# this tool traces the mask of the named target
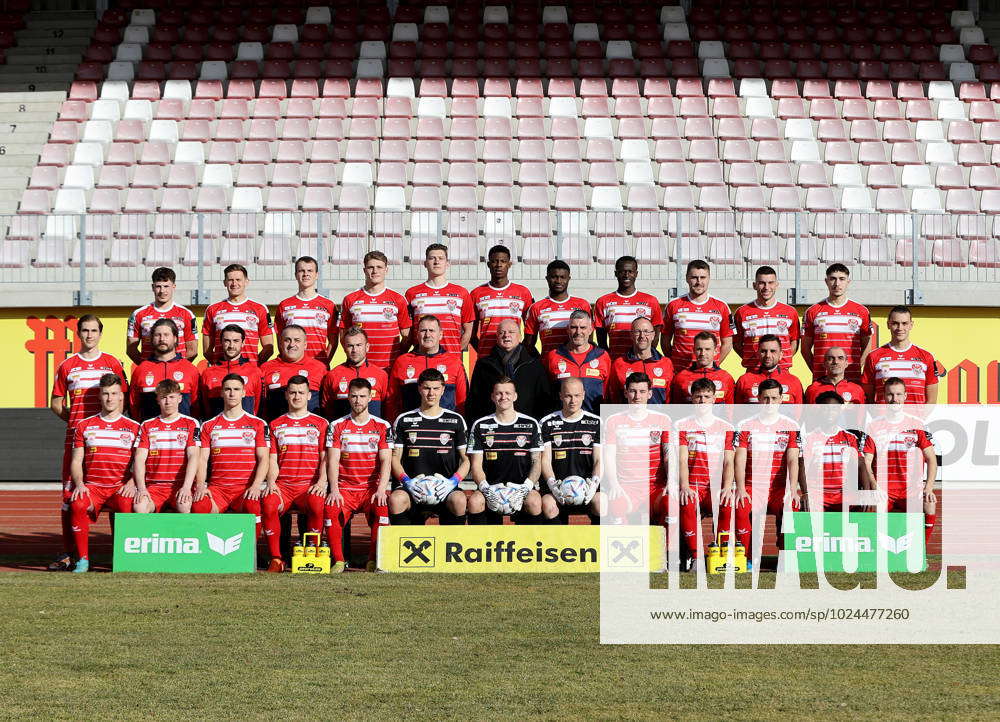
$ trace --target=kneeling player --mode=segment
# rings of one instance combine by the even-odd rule
[[[423,370],[417,380],[420,408],[400,414],[394,422],[392,472],[400,484],[389,496],[389,516],[392,524],[423,524],[427,513],[436,513],[442,525],[462,525],[466,522],[467,498],[458,486],[469,470],[469,462],[466,452],[467,427],[462,416],[455,412],[441,407],[440,402],[445,390],[445,377],[436,367]]]
[[[563,380],[559,396],[562,408],[542,419],[540,423],[543,444],[542,459],[542,474],[548,487],[542,497],[542,513],[549,523],[567,523],[569,513],[587,513],[593,525],[598,523],[604,502],[603,496],[599,491],[601,468],[601,422],[599,417],[583,410],[585,393],[582,381],[576,377]]]
[[[515,383],[505,375],[494,384],[491,397],[495,406],[495,413],[474,421],[470,432],[468,453],[471,461],[471,476],[480,488],[468,498],[469,524],[502,524],[504,516],[508,514],[520,523],[531,524],[541,523],[541,497],[535,488],[541,469],[541,437],[539,423],[530,417],[515,410],[514,404],[517,399]]]
[[[95,522],[101,510],[107,509],[111,512],[131,512],[135,490],[131,482],[131,471],[133,447],[139,428],[139,424],[121,414],[124,397],[121,378],[113,374],[105,374],[99,381],[101,412],[83,420],[74,428],[73,449],[70,472],[73,487],[69,502],[70,521],[77,560],[73,572],[86,572],[89,568],[89,532],[91,520]]]
[[[388,492],[392,454],[390,447],[391,430],[387,422],[370,414],[368,409],[373,397],[373,386],[367,378],[357,377],[348,382],[347,395],[350,414],[331,423],[327,437],[327,473],[329,480],[329,494],[326,499],[325,518],[334,562],[333,571],[340,572],[346,568],[342,539],[343,531],[349,524],[354,512],[365,513],[370,528],[371,538],[366,570],[375,571],[379,528],[389,523]]]
[[[200,459],[200,425],[194,418],[179,413],[179,406],[182,398],[179,384],[171,379],[165,379],[156,384],[155,393],[161,415],[141,423],[135,451],[134,472],[136,495],[132,510],[136,513],[158,513],[169,507],[181,513],[191,512],[192,490]]]
[[[307,377],[295,375],[288,380],[284,391],[288,412],[270,422],[270,459],[265,490],[260,502],[263,531],[271,558],[268,572],[281,572],[287,569],[280,553],[281,516],[293,509],[307,513],[307,525],[309,533],[322,533],[323,507],[326,488],[325,442],[329,422],[307,410],[312,393]]]

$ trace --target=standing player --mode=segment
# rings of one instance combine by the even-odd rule
[[[464,287],[446,281],[449,265],[447,246],[435,242],[426,247],[424,264],[428,275],[427,281],[410,288],[405,293],[414,327],[423,316],[432,315],[439,320],[442,330],[441,342],[447,349],[460,355],[469,347],[475,315],[471,297]],[[419,340],[411,337],[411,343],[415,347]]]
[[[780,366],[783,351],[780,338],[772,334],[765,334],[757,340],[758,364],[755,369],[746,371],[736,382],[735,393],[736,403],[758,403],[758,388],[765,379],[775,379],[781,386],[783,403],[799,404],[803,403],[803,392],[801,384],[795,376]]]
[[[632,323],[637,319],[647,319],[654,327],[653,349],[659,345],[659,334],[663,324],[661,305],[654,295],[637,290],[635,284],[638,273],[638,262],[633,256],[622,256],[616,260],[614,275],[618,282],[617,290],[599,297],[594,306],[594,323],[597,333],[598,345],[608,350],[613,358],[617,358],[625,354],[632,346]]]
[[[266,306],[248,298],[246,292],[249,280],[246,268],[239,264],[231,264],[224,269],[224,284],[228,293],[228,299],[209,305],[205,312],[202,330],[203,340],[203,354],[210,363],[220,359],[220,336],[222,329],[231,324],[235,324],[243,328],[246,333],[243,354],[258,364],[262,364],[272,356],[274,348],[270,316]],[[258,342],[261,348],[258,353]]]
[[[718,494],[719,489],[732,487],[734,480],[734,430],[731,424],[715,415],[713,406],[716,401],[716,389],[711,380],[703,378],[695,381],[691,388],[691,403],[695,405],[694,414],[678,422],[678,461],[680,524],[684,554],[681,561],[681,570],[690,571],[699,555],[701,518],[712,514],[716,506],[713,496]]]
[[[101,408],[100,379],[107,374],[113,374],[121,379],[125,378],[121,362],[113,356],[98,350],[103,331],[103,322],[94,314],[86,314],[78,318],[76,332],[80,345],[80,351],[64,360],[56,371],[50,402],[50,408],[54,414],[67,423],[64,444],[64,452],[60,479],[63,485],[63,497],[60,511],[63,540],[63,550],[48,567],[52,571],[69,571],[72,561],[70,553],[74,543],[70,526],[69,509],[69,497],[72,492],[70,470],[73,453],[73,435],[76,425],[82,420],[99,412]]]
[[[269,420],[275,419],[288,411],[285,388],[290,379],[295,376],[302,376],[308,379],[310,390],[308,408],[311,413],[320,409],[320,387],[327,370],[321,362],[306,355],[306,332],[301,326],[289,325],[281,332],[279,357],[265,363],[261,368],[262,385],[264,390],[261,412],[264,419]]]
[[[853,382],[859,382],[863,365],[870,350],[874,329],[868,309],[864,306],[848,299],[847,294],[850,283],[850,273],[846,266],[836,262],[827,268],[825,280],[829,297],[807,309],[803,321],[802,344],[802,356],[813,373],[814,380],[819,378],[824,372],[822,363],[827,349],[836,346],[843,348],[847,355],[846,377]]]
[[[136,513],[157,513],[168,507],[182,513],[190,513],[192,488],[200,461],[200,425],[196,419],[180,413],[181,392],[179,384],[170,378],[157,383],[155,392],[161,415],[141,423],[135,446],[133,469],[136,493],[132,511]]]
[[[564,379],[578,378],[585,388],[584,410],[597,414],[604,399],[611,372],[611,360],[607,351],[592,344],[589,340],[593,332],[593,323],[589,314],[581,310],[574,310],[570,317],[567,342],[546,354],[542,360],[554,385]]]
[[[373,390],[366,377],[351,379],[348,385],[349,414],[331,423],[326,440],[329,493],[326,498],[325,521],[334,561],[333,571],[343,571],[346,566],[342,541],[343,529],[348,526],[354,513],[365,513],[370,529],[370,541],[367,571],[375,572],[379,529],[389,523],[388,494],[391,465],[391,429],[388,422],[369,413]]]
[[[196,367],[177,352],[178,330],[175,323],[168,319],[160,319],[151,326],[150,335],[153,347],[153,354],[134,368],[129,395],[131,414],[141,421],[153,418],[160,413],[156,395],[156,385],[164,379],[171,379],[178,383],[182,397],[179,408],[180,413],[190,415],[196,406],[201,378]]]
[[[99,380],[100,413],[80,421],[74,429],[71,469],[72,489],[69,499],[69,511],[77,561],[73,572],[85,572],[89,571],[89,532],[91,520],[95,522],[101,510],[106,509],[110,512],[130,512],[136,490],[132,482],[132,449],[140,426],[122,414],[124,398],[123,381],[113,374],[106,374]]]
[[[380,251],[370,251],[364,255],[363,266],[365,282],[363,287],[345,296],[341,305],[339,324],[342,334],[355,327],[363,328],[368,336],[370,347],[368,356],[370,363],[388,372],[396,358],[408,347],[409,330],[411,325],[407,301],[400,293],[386,287],[385,282],[389,259]]]
[[[567,263],[561,260],[555,260],[548,264],[545,278],[548,288],[548,295],[531,305],[525,323],[524,345],[528,348],[535,348],[538,340],[541,339],[541,354],[543,355],[565,343],[568,339],[568,327],[571,313],[575,310],[591,311],[591,304],[582,298],[569,295],[569,286],[571,276],[570,269]]]
[[[338,419],[350,413],[350,381],[357,378],[366,378],[370,386],[369,412],[375,416],[382,416],[382,404],[388,389],[388,377],[383,369],[371,363],[368,358],[370,347],[369,338],[366,331],[359,327],[355,327],[344,333],[343,344],[347,359],[326,373],[321,385],[321,395],[326,416],[330,419]]]
[[[519,330],[534,300],[529,290],[524,286],[510,281],[508,275],[512,262],[509,248],[502,245],[495,245],[489,251],[486,264],[490,274],[490,281],[475,288],[471,294],[475,317],[472,338],[478,357],[488,356],[495,344],[498,323],[506,319],[516,320]]]
[[[865,393],[860,385],[846,379],[845,374],[847,367],[847,353],[842,347],[834,346],[827,349],[824,355],[823,364],[825,375],[811,383],[807,388],[805,394],[805,403],[814,404],[819,395],[827,391],[832,391],[838,394],[845,404],[860,404],[865,402]]]
[[[434,369],[441,373],[445,385],[440,403],[443,408],[463,413],[468,390],[467,379],[461,354],[442,344],[442,326],[436,316],[426,316],[417,321],[415,334],[418,348],[398,357],[389,376],[385,403],[387,416],[394,418],[402,413],[419,407],[423,393],[420,389],[419,379],[425,370]]]
[[[757,344],[764,335],[774,335],[779,339],[783,353],[779,362],[780,367],[786,371],[791,368],[794,356],[798,351],[801,332],[798,313],[795,308],[776,299],[776,293],[779,286],[775,269],[769,266],[762,266],[756,270],[753,287],[756,292],[756,299],[738,308],[734,316],[735,327],[734,348],[741,358],[744,369],[752,369],[758,364]]]
[[[932,354],[910,342],[910,333],[913,326],[912,313],[907,306],[895,306],[888,314],[887,324],[891,337],[890,342],[872,351],[867,357],[861,379],[862,386],[869,401],[877,404],[886,402],[883,393],[885,380],[892,377],[902,379],[906,386],[906,404],[937,404],[938,382],[937,364]]]
[[[721,364],[732,349],[734,332],[732,314],[727,304],[709,294],[710,268],[706,262],[700,259],[690,261],[687,266],[686,281],[689,287],[688,293],[669,302],[665,308],[662,341],[663,352],[670,356],[675,369],[688,368],[694,357],[693,340],[699,333],[706,332],[714,336],[717,342],[715,362]]]
[[[221,358],[216,364],[208,366],[200,375],[199,395],[202,419],[212,418],[222,412],[221,384],[224,377],[233,373],[240,375],[245,381],[245,394],[242,404],[247,413],[258,414],[262,394],[260,368],[241,353],[246,332],[239,326],[232,324],[223,329],[221,333]]]
[[[615,358],[612,363],[608,397],[615,403],[625,403],[625,395],[626,379],[635,372],[645,373],[651,380],[651,395],[648,403],[663,404],[668,402],[670,386],[674,375],[673,365],[670,360],[657,351],[655,342],[656,330],[649,318],[640,317],[632,320],[630,331],[632,341],[631,347],[625,355]]]
[[[445,380],[443,374],[435,368],[428,368],[420,373],[417,384],[420,397],[420,408],[400,414],[393,425],[392,460],[392,473],[400,485],[390,493],[388,501],[389,517],[392,524],[425,524],[424,513],[436,513],[442,525],[465,525],[468,500],[458,486],[469,470],[470,463],[466,454],[467,427],[461,415],[442,407],[440,403],[445,390]],[[414,485],[413,477],[439,475],[448,481],[441,482],[451,489],[441,494],[443,500],[433,504],[424,503]]]
[[[153,353],[150,331],[154,321],[164,318],[174,321],[179,331],[178,350],[188,360],[192,362],[198,353],[196,319],[194,313],[184,306],[174,303],[173,297],[176,290],[176,277],[173,269],[161,267],[154,270],[152,274],[152,290],[154,299],[152,303],[135,310],[130,316],[127,325],[127,345],[126,356],[137,365]]]
[[[471,477],[479,488],[468,499],[469,524],[503,524],[504,513],[498,510],[501,505],[498,488],[515,484],[521,487],[515,491],[522,495],[520,509],[510,516],[520,524],[541,524],[541,497],[535,489],[541,472],[541,450],[542,444],[539,424],[535,419],[516,411],[514,406],[517,396],[515,384],[510,378],[502,377],[494,383],[492,396],[495,407],[494,413],[476,420],[471,426],[468,451],[471,461]]]
[[[327,486],[325,451],[328,421],[308,411],[307,405],[311,394],[308,378],[295,375],[286,383],[285,394],[288,412],[270,422],[270,456],[265,490],[260,502],[263,531],[271,558],[268,572],[281,572],[287,569],[280,553],[281,516],[295,509],[307,514],[307,528],[310,533],[322,534],[324,498]]]
[[[335,302],[319,294],[316,288],[319,273],[317,260],[309,256],[302,256],[295,261],[295,276],[298,286],[297,294],[285,299],[278,305],[275,317],[275,331],[279,336],[287,325],[297,325],[305,329],[307,336],[306,355],[320,361],[324,366],[328,366],[336,351],[338,340],[337,316]]]
[[[599,524],[604,498],[599,490],[601,474],[601,418],[584,410],[585,389],[582,381],[577,378],[569,378],[562,381],[559,395],[562,408],[540,420],[543,446],[541,464],[546,486],[542,488],[542,512],[548,523],[567,523],[569,514],[579,511],[587,514],[593,524]],[[578,506],[563,506],[553,494],[561,482],[574,475],[587,481],[589,500]]]
[[[692,403],[692,390],[694,382],[700,379],[709,379],[716,388],[716,402],[730,404],[734,402],[735,383],[731,375],[719,367],[715,361],[718,342],[715,336],[708,332],[700,332],[693,339],[694,362],[676,370],[671,386],[671,395],[672,403]]]
[[[858,477],[862,480],[863,489],[875,488],[868,478],[865,466],[860,463],[860,449],[864,444],[855,433],[840,426],[838,420],[844,400],[834,391],[824,391],[818,395],[814,403],[826,406],[815,419],[817,425],[803,436],[802,462],[799,466],[799,487],[801,491],[800,500],[803,510],[810,510],[822,506],[823,510],[830,512],[844,511],[844,490],[849,484],[856,489]],[[846,472],[853,466],[857,469],[853,481],[848,482]],[[814,501],[810,488],[822,491],[821,499]]]

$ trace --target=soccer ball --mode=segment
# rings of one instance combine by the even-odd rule
[[[454,486],[452,481],[439,474],[425,475],[421,482],[424,493],[424,499],[423,503],[431,505],[442,503],[452,491]]]
[[[491,511],[505,515],[513,514],[519,511],[523,504],[526,493],[524,488],[520,483],[495,484],[491,488],[492,494],[487,495],[487,505]]]
[[[586,503],[588,488],[588,482],[580,476],[569,476],[557,484],[556,492],[554,495],[561,504],[568,506],[578,506]]]

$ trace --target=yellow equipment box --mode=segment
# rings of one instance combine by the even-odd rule
[[[709,574],[722,574],[726,573],[730,545],[733,545],[733,559],[732,568],[736,573],[745,572],[747,563],[746,551],[743,545],[738,543],[732,544],[730,532],[720,531],[715,542],[709,544],[707,551],[707,570]]]
[[[295,574],[329,574],[331,569],[331,558],[329,546],[322,545],[321,533],[304,533],[302,539],[302,545],[296,545],[293,549],[291,572]],[[310,540],[314,540],[314,544],[309,544]]]

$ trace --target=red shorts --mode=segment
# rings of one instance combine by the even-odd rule
[[[886,512],[907,512],[908,497],[904,489],[897,491],[890,489],[888,493],[887,507]],[[922,495],[912,495],[912,506],[914,513],[923,513],[923,502]]]
[[[341,489],[341,493],[343,501],[339,508],[340,512],[345,523],[355,512],[370,513],[375,513],[376,507],[371,500],[375,492],[374,488],[357,488],[355,489]],[[328,517],[335,513],[339,507],[328,505],[326,505],[326,513]]]
[[[239,513],[243,513],[243,503],[245,500],[243,496],[246,491],[246,486],[214,486],[210,485],[208,488],[208,494],[211,498],[220,513],[230,512]]]
[[[766,514],[782,517],[784,509],[785,485],[772,485],[769,490],[769,495],[766,500]],[[763,500],[754,495],[752,487],[748,487],[753,506],[763,504]],[[800,509],[798,502],[793,501],[791,505],[792,512]]]
[[[711,487],[695,485],[690,487],[692,491],[696,494],[696,501],[683,503],[680,506],[687,506],[691,504],[697,504],[699,512],[701,516],[710,516],[712,513],[712,504]]]
[[[146,489],[149,496],[154,505],[154,512],[159,513],[165,508],[168,507],[176,511],[177,507],[176,493],[179,489],[170,483],[156,483],[147,486]]]
[[[98,486],[85,484],[89,496],[91,507],[88,511],[90,518],[96,521],[101,511],[105,509],[111,512],[132,512],[133,500],[122,496],[118,493],[122,486]]]
[[[286,513],[293,510],[297,510],[303,512],[309,512],[308,501],[310,484],[290,486],[277,483],[277,492],[280,499],[280,505],[281,513]]]

